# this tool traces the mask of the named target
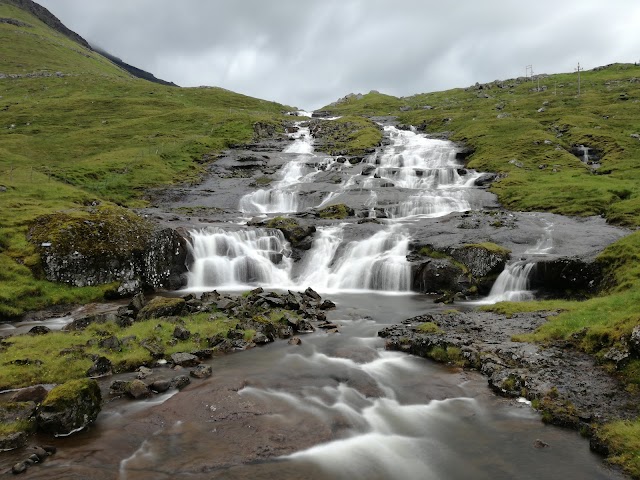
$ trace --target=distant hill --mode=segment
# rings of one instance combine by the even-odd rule
[[[54,30],[84,47],[95,51],[135,77],[144,79],[152,82],[170,86],[177,86],[173,83],[157,78],[152,74],[136,67],[129,65],[119,58],[112,55],[102,49],[91,46],[85,39],[75,32],[66,27],[60,20],[47,9],[31,0],[0,0],[0,4],[4,3],[9,5],[13,5],[29,13]]]

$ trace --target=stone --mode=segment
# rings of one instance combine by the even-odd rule
[[[259,332],[254,335],[254,336],[252,340],[255,344],[259,345],[263,345],[271,342],[271,340],[264,334],[260,332]]]
[[[21,389],[11,395],[10,399],[9,397],[10,402],[29,402],[42,403],[48,392],[42,385],[33,386]]]
[[[151,375],[152,375],[153,371],[152,369],[144,366],[140,366],[137,370],[137,378],[141,380],[145,379],[146,378]]]
[[[136,316],[145,306],[146,302],[144,294],[140,292],[133,296],[131,300],[128,305],[128,309],[134,312]]]
[[[27,463],[23,461],[24,462],[19,462],[13,465],[12,470],[11,470],[13,474],[21,474],[27,471],[28,467]]]
[[[171,380],[171,387],[179,390],[183,388],[189,384],[190,380],[189,376],[185,375],[178,375]]]
[[[318,302],[322,300],[320,295],[316,292],[310,287],[309,287],[304,291],[304,295]]]
[[[137,318],[140,320],[155,318],[177,316],[182,315],[186,302],[181,298],[154,297],[139,313]]]
[[[322,310],[327,310],[336,308],[336,304],[330,300],[327,299],[322,302],[322,304],[318,307]]]
[[[112,373],[112,363],[107,357],[101,356],[95,360],[93,365],[89,369],[86,374],[89,377],[99,377],[109,375]]]
[[[153,382],[149,387],[151,391],[158,393],[163,393],[170,389],[171,387],[171,382],[168,380],[164,379],[160,379]]]
[[[68,435],[84,429],[95,421],[101,409],[101,403],[102,399],[99,385],[95,380],[87,379],[71,380],[51,390],[37,411],[36,419],[39,430],[56,435]]]
[[[484,173],[474,181],[474,185],[477,186],[485,186],[493,182],[497,179],[497,175],[492,173]]]
[[[106,350],[115,351],[121,351],[122,347],[121,341],[117,337],[112,335],[103,339],[99,340],[99,347]]]
[[[128,383],[127,386],[126,393],[130,396],[135,399],[148,398],[151,394],[151,392],[146,384],[142,380],[136,379]]]
[[[0,435],[0,452],[15,450],[21,448],[25,446],[27,442],[27,432],[23,431],[19,431],[4,435]]]
[[[191,332],[187,329],[181,325],[177,325],[179,326],[176,326],[173,333],[173,337],[179,340],[188,340],[191,336]]]
[[[538,448],[539,449],[549,447],[549,444],[539,439],[536,439],[533,444],[534,448]]]
[[[640,358],[640,325],[638,325],[633,328],[629,341],[629,347],[631,352],[636,358]]]
[[[194,377],[195,378],[201,379],[209,377],[212,375],[212,367],[209,365],[198,365],[196,368],[190,371],[190,376]]]
[[[128,385],[129,382],[124,380],[114,380],[111,384],[109,388],[109,393],[112,395],[121,395],[126,393]]]
[[[38,325],[31,328],[28,333],[32,335],[43,335],[47,334],[51,332],[51,329],[43,325]]]
[[[171,355],[171,362],[182,367],[193,367],[199,364],[199,360],[196,356],[189,353],[179,352],[180,353],[175,353]]]
[[[288,340],[288,344],[291,345],[301,345],[302,341],[299,337],[293,337]]]

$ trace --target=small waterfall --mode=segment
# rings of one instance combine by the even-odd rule
[[[199,290],[222,287],[235,288],[262,285],[262,286],[288,284],[292,263],[288,256],[288,244],[279,230],[271,229],[259,229],[228,231],[217,227],[212,227],[205,230],[191,232],[191,250],[194,260],[188,278],[188,288]]]
[[[487,299],[481,303],[491,304],[504,301],[524,301],[534,299],[534,294],[529,289],[529,276],[536,263],[517,262],[506,266],[505,270],[499,276],[493,286]]]
[[[543,219],[545,225],[544,232],[541,238],[536,243],[535,247],[528,249],[524,252],[527,254],[536,255],[547,255],[551,253],[553,249],[553,224]]]

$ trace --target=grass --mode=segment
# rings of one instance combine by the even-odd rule
[[[370,152],[379,145],[382,139],[382,133],[380,127],[372,121],[358,116],[350,115],[334,120],[324,120],[319,122],[313,127],[312,132],[314,136],[319,142],[317,148],[330,154],[335,156],[340,155],[361,156]]]
[[[624,421],[616,421],[608,424],[600,428],[597,434],[599,439],[603,442],[607,444],[610,451],[607,461],[615,465],[622,467],[624,471],[634,478],[640,478],[640,422]]]
[[[491,242],[482,242],[484,243],[470,244],[465,244],[464,247],[467,248],[479,248],[487,251],[493,253],[504,256],[507,256],[511,254],[511,250],[508,249]]]
[[[58,384],[75,379],[85,378],[87,371],[93,364],[92,356],[105,356],[111,361],[116,372],[132,371],[141,365],[150,365],[155,361],[150,352],[144,346],[145,342],[153,343],[161,349],[166,357],[178,352],[189,352],[209,348],[208,339],[217,335],[225,335],[238,324],[238,320],[217,311],[184,316],[177,321],[155,318],[136,322],[131,326],[123,328],[113,323],[94,323],[81,331],[60,331],[42,335],[24,335],[14,336],[2,342],[0,349],[2,356],[0,372],[0,390],[24,387],[37,384]],[[275,309],[255,320],[266,323],[280,324],[286,314],[282,310]],[[175,341],[172,335],[177,324],[183,325],[192,333],[188,340]],[[100,339],[116,336],[122,345],[119,349],[111,350],[100,347]],[[244,330],[244,339],[251,340],[256,332],[252,330]]]
[[[97,203],[114,203],[129,207],[145,206],[144,193],[147,188],[197,179],[203,171],[203,155],[253,140],[255,123],[283,124],[288,107],[238,94],[219,88],[179,88],[162,86],[134,78],[104,58],[54,31],[29,14],[13,6],[0,3],[0,16],[27,22],[29,28],[0,23],[0,73],[23,77],[0,79],[0,206],[0,300],[0,318],[19,316],[26,311],[60,303],[83,302],[99,298],[105,289],[71,290],[38,279],[31,269],[38,261],[35,249],[24,239],[30,224],[40,216],[60,211],[78,211]]]

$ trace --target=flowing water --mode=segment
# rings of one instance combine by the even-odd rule
[[[349,225],[336,223],[318,228],[312,245],[299,262],[292,261],[290,246],[278,230],[240,226],[213,227],[191,232],[190,290],[237,290],[260,285],[272,289],[312,287],[330,294],[338,309],[328,312],[328,319],[341,325],[339,335],[320,332],[303,336],[301,347],[281,342],[212,360],[214,375],[178,393],[140,402],[115,401],[106,407],[91,430],[56,442],[60,451],[40,466],[29,469],[29,478],[56,479],[200,479],[357,480],[614,478],[576,433],[543,425],[528,405],[492,396],[481,375],[437,365],[424,359],[384,350],[384,342],[376,336],[380,329],[413,316],[440,310],[427,296],[410,293],[409,222],[420,216],[439,216],[480,206],[474,204],[472,183],[478,174],[460,169],[453,144],[385,126],[392,143],[357,167],[315,154],[308,129],[300,128],[287,152],[293,155],[271,187],[243,196],[238,209],[245,215],[294,212],[339,201],[346,196],[361,198],[365,216],[387,218],[387,223],[365,239],[351,233]],[[529,262],[510,264],[500,292],[525,291]],[[341,181],[325,189],[319,179],[327,171],[339,173]],[[322,193],[316,197],[304,195],[310,183]],[[533,448],[537,438],[549,444],[549,448]],[[553,246],[541,241],[538,253]]]

